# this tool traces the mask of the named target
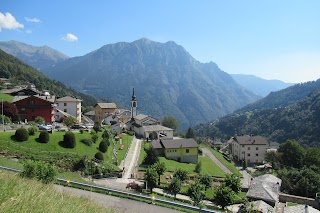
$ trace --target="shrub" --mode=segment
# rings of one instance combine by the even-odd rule
[[[110,141],[109,140],[105,138],[104,140],[103,138],[101,142],[103,142],[107,143],[107,146],[110,146]]]
[[[29,136],[29,135],[28,131],[24,128],[20,128],[16,130],[15,135],[15,139],[20,142],[25,141],[27,141]]]
[[[27,160],[23,165],[23,170],[21,174],[22,177],[31,178],[35,178],[42,181],[42,182],[47,183],[53,182],[57,173],[55,167],[52,165],[41,161],[37,161]]]
[[[28,131],[29,135],[36,135],[34,134],[38,131],[38,127],[34,126],[32,126],[28,128]]]
[[[109,133],[105,130],[102,135],[103,140],[104,139],[108,139],[109,137]]]
[[[99,150],[104,153],[106,153],[108,148],[108,144],[106,142],[102,141],[103,142],[100,142],[99,146]]]
[[[42,131],[39,136],[39,142],[42,143],[48,143],[49,141],[49,133],[46,131]]]
[[[97,120],[94,124],[93,129],[97,132],[101,131],[101,127],[102,129],[101,124],[99,121],[98,122]]]
[[[41,116],[37,116],[34,120],[35,123],[40,124],[44,124],[45,123],[45,119],[42,117]]]
[[[81,142],[88,146],[92,146],[92,140],[87,138],[83,138],[85,139],[81,139]]]
[[[66,132],[63,138],[63,143],[66,148],[74,148],[76,146],[76,142],[74,134],[70,131]]]
[[[82,135],[84,131],[85,130],[81,129],[79,131]]]
[[[103,153],[101,152],[97,152],[94,157],[98,160],[103,161],[104,160]]]
[[[196,165],[195,170],[196,173],[201,173],[202,169],[202,164],[200,160]]]

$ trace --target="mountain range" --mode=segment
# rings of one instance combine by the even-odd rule
[[[235,74],[231,74],[232,77],[236,82],[257,95],[263,97],[267,96],[270,92],[273,92],[281,90],[293,85],[295,84],[293,83],[286,83],[282,81],[278,80],[267,80],[253,75]]]
[[[4,42],[0,42],[0,49],[9,54],[12,55],[33,67],[36,69],[41,70],[48,67],[53,66],[56,64],[69,58],[69,57],[62,53],[47,46],[38,47],[30,45],[16,41],[8,41]]]
[[[268,96],[233,113],[223,117],[218,120],[197,126],[195,130],[198,136],[228,139],[232,136],[245,134],[250,135],[262,135],[270,138],[271,141],[275,141],[282,143],[289,139],[298,141],[305,146],[320,146],[320,78],[318,80],[295,85],[279,91],[270,93]]]
[[[206,122],[230,113],[239,108],[258,99],[259,97],[236,83],[229,74],[224,72],[214,63],[201,63],[196,60],[181,46],[172,41],[164,43],[155,42],[144,38],[130,43],[122,42],[106,45],[97,50],[82,56],[68,59],[58,64],[42,71],[47,75],[62,82],[71,87],[79,91],[84,91],[97,97],[115,99],[119,105],[129,108],[131,92],[134,86],[138,100],[138,111],[152,115],[159,118],[169,115],[176,117],[180,124],[180,128],[185,128],[202,122]]]
[[[201,63],[196,60],[181,46],[171,41],[164,43],[155,42],[144,38],[130,43],[126,42],[105,45],[99,49],[82,56],[71,58],[47,46],[36,47],[15,41],[0,42],[0,48],[39,70],[48,76],[62,82],[77,91],[83,92],[101,98],[108,98],[113,100],[121,107],[129,108],[131,91],[135,88],[138,98],[138,108],[139,112],[152,115],[161,118],[167,115],[175,116],[180,123],[181,129],[194,125],[210,121],[230,113],[244,106],[257,100],[271,91],[277,90],[286,84],[276,83],[262,79],[258,88],[254,83],[258,79],[251,76],[231,76],[222,70],[214,63]],[[262,84],[265,89],[261,89]]]

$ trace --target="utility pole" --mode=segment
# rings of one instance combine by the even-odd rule
[[[5,131],[4,124],[4,117],[3,110],[4,112],[3,107],[3,97],[2,99],[2,119],[3,131]]]

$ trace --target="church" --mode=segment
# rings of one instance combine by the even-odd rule
[[[147,139],[172,139],[173,137],[173,129],[163,126],[161,124],[159,120],[151,116],[142,114],[138,114],[137,111],[138,102],[136,97],[135,94],[134,87],[133,90],[131,100],[131,119],[125,123],[125,127],[127,130],[134,131],[137,137],[141,137]],[[111,131],[120,128],[120,124],[116,124],[116,126],[112,125],[111,127]]]

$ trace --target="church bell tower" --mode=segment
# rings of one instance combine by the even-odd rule
[[[133,90],[131,101],[131,119],[133,119],[136,115],[137,117],[137,101],[134,91],[134,87]]]

